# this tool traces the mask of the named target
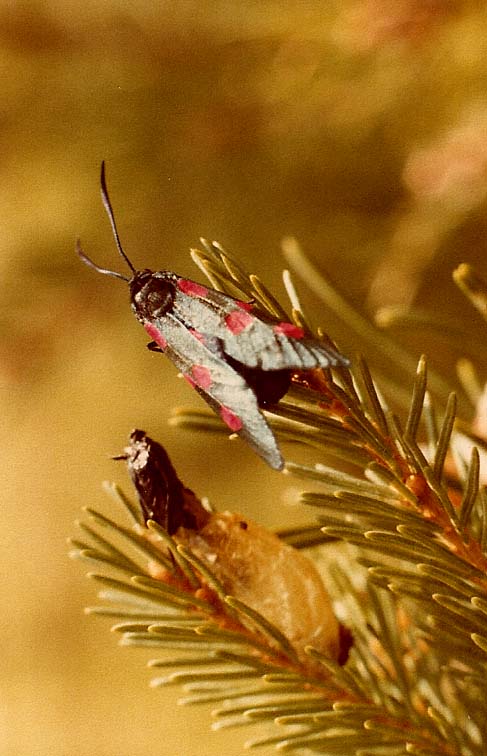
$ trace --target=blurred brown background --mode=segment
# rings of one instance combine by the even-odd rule
[[[202,235],[220,240],[282,297],[280,238],[294,233],[312,258],[360,310],[371,314],[378,305],[418,303],[460,323],[461,298],[450,282],[451,269],[463,259],[484,269],[487,182],[486,15],[484,3],[438,0],[369,0],[272,2],[268,0],[151,2],[43,2],[0,3],[0,288],[0,410],[3,424],[2,631],[4,661],[0,697],[0,754],[107,756],[241,754],[243,731],[210,735],[208,710],[174,708],[175,691],[150,691],[146,651],[119,650],[103,621],[83,617],[82,606],[95,603],[95,588],[83,578],[84,566],[67,561],[65,540],[82,505],[106,506],[99,482],[108,477],[128,486],[123,467],[109,459],[121,450],[132,427],[142,427],[166,444],[184,481],[219,507],[240,510],[267,524],[299,521],[303,516],[289,505],[289,489],[299,485],[268,470],[243,444],[167,427],[167,419],[174,404],[202,405],[164,360],[145,351],[146,338],[130,312],[124,286],[84,268],[73,254],[76,236],[98,263],[123,271],[99,197],[99,164],[105,158],[109,185],[125,249],[137,266],[170,269],[199,278],[186,252]],[[350,353],[362,345],[309,294],[309,310]],[[427,351],[440,366],[446,351],[436,337],[414,334],[407,343],[414,352]],[[466,322],[476,317],[464,307]]]

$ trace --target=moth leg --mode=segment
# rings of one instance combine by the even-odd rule
[[[154,352],[163,353],[164,350],[154,341],[152,341],[147,344],[147,349]]]

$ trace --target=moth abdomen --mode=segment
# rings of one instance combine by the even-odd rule
[[[275,404],[289,391],[293,371],[288,369],[265,371],[260,368],[250,368],[234,359],[230,356],[226,355],[225,360],[230,365],[241,375],[256,395],[259,406],[264,407],[270,404]]]

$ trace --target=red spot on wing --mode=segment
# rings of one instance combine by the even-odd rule
[[[191,296],[204,297],[208,297],[208,289],[205,287],[197,283],[190,280],[184,279],[179,279],[177,283],[178,288],[184,293]]]
[[[167,345],[167,341],[162,334],[154,324],[147,322],[143,324],[146,331],[152,340],[164,351]]]
[[[212,382],[211,374],[209,369],[203,366],[198,365],[194,365],[191,370],[191,373],[195,383],[200,387],[204,389],[208,389],[211,386]]]
[[[194,388],[196,384],[195,380],[189,375],[184,373],[181,374],[183,377],[192,388]]]
[[[235,335],[240,334],[253,321],[253,317],[247,312],[241,309],[231,311],[225,317],[225,326]]]
[[[243,426],[243,424],[240,418],[228,408],[224,406],[222,406],[220,411],[220,415],[224,423],[234,432],[241,430]]]
[[[305,334],[304,329],[291,323],[285,322],[281,322],[272,327],[275,333],[279,333],[291,338],[299,339],[303,338]]]
[[[251,302],[246,302],[239,300],[235,300],[236,304],[242,309],[250,313],[253,309],[253,303]]]

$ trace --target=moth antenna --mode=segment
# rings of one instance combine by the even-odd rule
[[[116,224],[113,209],[110,201],[106,184],[105,171],[105,161],[102,161],[101,166],[101,175],[100,177],[102,201],[108,216],[119,253],[125,261],[132,272],[132,273],[136,274],[136,270],[128,257],[124,251],[121,243]]]
[[[78,256],[84,263],[98,272],[107,275],[114,277],[119,278],[127,283],[130,283],[130,279],[120,273],[103,268],[99,266],[90,259],[86,254],[81,247],[79,240],[76,240],[76,252]]]

